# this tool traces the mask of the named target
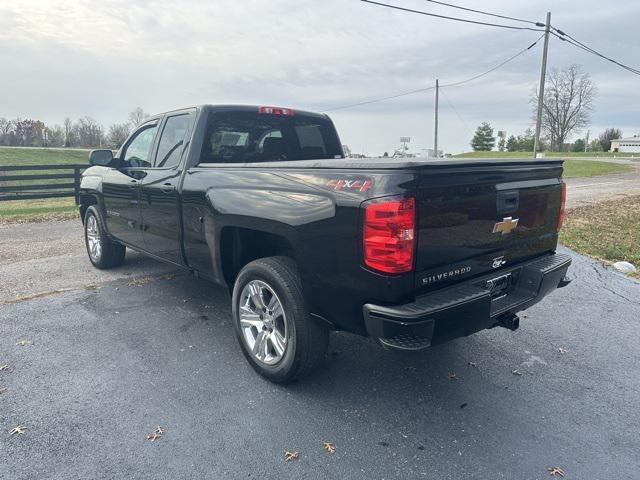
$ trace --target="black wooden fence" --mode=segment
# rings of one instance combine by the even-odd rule
[[[73,164],[56,164],[54,165],[24,165],[0,166],[0,201],[36,199],[74,197],[77,205],[81,171],[86,169],[89,165]],[[51,174],[50,171],[57,171]]]

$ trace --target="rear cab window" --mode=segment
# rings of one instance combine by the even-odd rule
[[[215,111],[210,113],[207,120],[206,131],[199,163],[242,163],[344,158],[339,139],[333,125],[326,117],[296,113],[290,114],[279,114],[261,113],[254,111]]]

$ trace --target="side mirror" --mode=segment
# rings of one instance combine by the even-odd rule
[[[108,166],[112,163],[114,159],[112,150],[107,149],[102,149],[98,150],[91,150],[89,158],[89,164],[93,166]]]

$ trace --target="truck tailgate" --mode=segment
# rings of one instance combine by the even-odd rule
[[[447,166],[442,168],[425,167],[421,169],[417,192],[417,233],[416,288],[436,288],[458,280],[506,267],[555,249],[557,241],[557,227],[562,195],[562,161],[526,162],[504,162],[504,164]]]

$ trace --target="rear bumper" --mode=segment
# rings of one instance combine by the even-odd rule
[[[395,306],[384,306],[369,304],[363,306],[365,325],[370,336],[378,338],[384,344],[393,348],[408,350],[416,350],[502,324],[503,320],[535,304],[554,289],[565,286],[570,282],[565,275],[572,261],[568,255],[552,254],[530,261],[418,297],[411,303]]]

